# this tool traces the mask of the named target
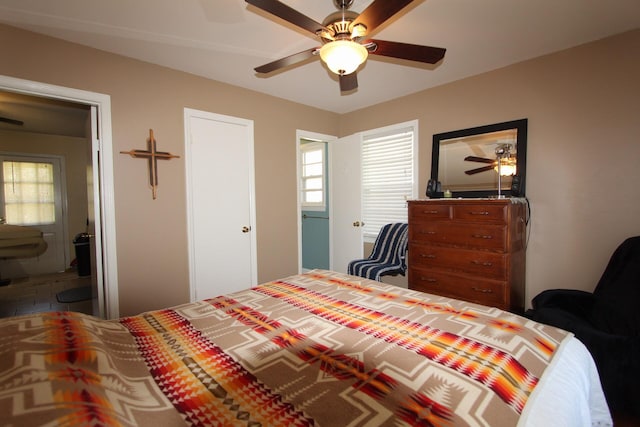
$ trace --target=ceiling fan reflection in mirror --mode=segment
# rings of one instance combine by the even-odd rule
[[[472,175],[490,170],[494,170],[501,176],[505,176],[514,175],[516,172],[516,158],[512,154],[513,144],[499,144],[495,150],[496,158],[492,159],[474,156],[468,156],[463,159],[466,161],[485,163],[488,165],[486,166],[465,171],[465,174]]]
[[[378,27],[415,0],[375,0],[360,14],[349,10],[354,0],[333,0],[339,11],[331,14],[321,24],[281,2],[277,0],[245,0],[250,4],[314,34],[321,39],[322,46],[303,51],[255,68],[256,73],[266,74],[306,60],[318,55],[333,73],[338,74],[341,91],[349,91],[358,88],[357,70],[370,54],[429,64],[434,64],[440,61],[444,56],[446,49],[442,48],[367,38]]]
[[[18,126],[23,126],[24,124],[24,122],[23,121],[10,118],[2,116],[0,116],[0,123],[5,123]]]
[[[494,160],[486,158],[473,156],[468,156],[463,159],[467,161],[486,163],[489,165],[482,167],[465,171],[465,174],[471,175],[491,170],[495,170],[497,172],[498,182],[497,191],[498,189],[498,198],[502,198],[502,177],[515,175],[516,171],[516,158],[512,156],[513,144],[499,144],[495,149],[496,158]]]

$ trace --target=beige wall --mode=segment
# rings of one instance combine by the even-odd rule
[[[115,184],[115,197],[120,315],[127,315],[186,302],[189,298],[185,183],[183,109],[187,107],[254,120],[257,227],[258,278],[261,282],[297,273],[296,129],[328,134],[337,134],[338,115],[195,76],[13,28],[0,25],[0,74],[35,81],[106,94],[111,97]],[[154,130],[159,150],[172,152],[182,158],[160,163],[158,198],[153,200],[148,186],[146,163],[118,153],[133,148],[145,148],[150,127]]]
[[[87,212],[87,181],[86,177],[87,151],[88,140],[82,138],[0,130],[1,151],[13,153],[23,153],[46,154],[64,157],[67,198],[65,207],[68,223],[67,237],[69,242],[69,262],[75,257],[75,249],[73,243],[73,239],[77,233],[86,232]]]
[[[0,44],[0,74],[111,95],[113,128],[117,237],[121,315],[127,315],[188,301],[188,279],[183,138],[183,107],[188,107],[255,120],[255,144],[259,282],[297,272],[295,129],[342,135],[414,119],[420,120],[420,193],[424,191],[430,167],[431,137],[434,133],[525,117],[529,119],[527,191],[532,207],[527,272],[528,299],[544,288],[564,287],[591,289],[602,271],[612,250],[624,237],[640,233],[640,198],[637,184],[640,180],[640,123],[637,99],[640,94],[640,30],[502,69],[341,116],[209,80],[0,25],[0,39],[10,42]],[[144,162],[117,153],[122,150],[144,147],[149,127],[154,129],[159,149],[183,156],[160,165],[158,199],[152,202]]]
[[[640,234],[640,29],[600,41],[535,59],[341,116],[340,135],[344,136],[358,131],[419,118],[420,144],[419,148],[420,194],[424,194],[430,171],[432,134],[520,118],[529,118],[526,190],[532,209],[527,256],[527,302],[541,290],[549,288],[572,288],[592,290],[616,246],[626,237]]]

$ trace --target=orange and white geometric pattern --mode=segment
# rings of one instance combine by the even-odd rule
[[[198,425],[287,426],[335,425],[346,426],[401,426],[514,425],[559,345],[568,335],[564,332],[494,308],[434,296],[329,271],[315,270],[228,295],[113,321],[104,321],[76,313],[51,313],[8,319],[0,323],[0,415],[3,424],[25,425],[96,425],[149,426]]]

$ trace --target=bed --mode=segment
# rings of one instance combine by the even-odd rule
[[[176,426],[185,425],[300,426],[571,426],[612,425],[593,360],[582,344],[568,332],[493,308],[418,292],[330,271],[315,270],[223,296],[109,321],[77,313],[54,312],[3,319],[0,323],[0,425],[67,425]]]

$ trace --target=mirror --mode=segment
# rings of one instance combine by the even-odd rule
[[[447,197],[525,197],[527,118],[512,121],[442,133],[433,135],[431,178],[427,187],[427,196],[432,198]]]

